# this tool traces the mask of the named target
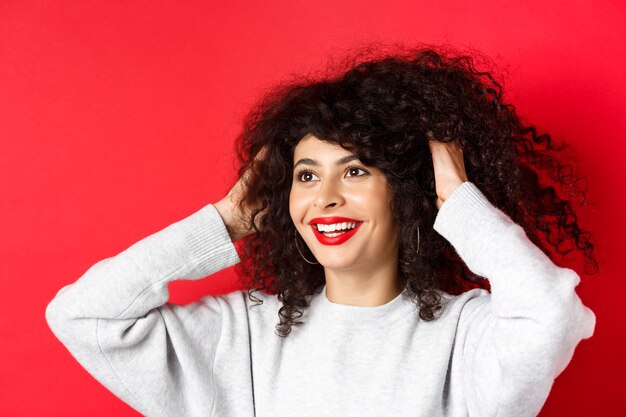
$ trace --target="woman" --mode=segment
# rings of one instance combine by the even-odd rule
[[[62,289],[47,308],[46,317],[54,333],[86,369],[116,395],[146,416],[331,416],[534,416],[540,411],[554,380],[570,362],[577,343],[592,336],[596,317],[574,292],[580,278],[575,271],[553,264],[539,231],[560,255],[564,236],[554,243],[553,228],[570,238],[593,264],[593,246],[577,224],[569,202],[559,198],[552,185],[540,185],[539,173],[544,172],[563,188],[571,184],[548,135],[537,136],[535,128],[522,125],[512,106],[501,103],[501,87],[488,73],[475,70],[471,57],[422,48],[407,53],[366,60],[336,77],[287,85],[272,92],[249,115],[238,140],[239,180],[225,198],[140,241],[118,255],[96,263],[77,282]],[[207,297],[184,307],[168,303],[168,283],[177,279],[199,279],[236,263],[246,291]],[[241,262],[232,242],[242,239],[245,247]]]

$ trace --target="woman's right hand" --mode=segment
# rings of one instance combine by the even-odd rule
[[[254,208],[244,206],[243,210],[239,208],[239,203],[247,191],[245,183],[249,176],[250,172],[249,169],[237,182],[223,199],[216,203],[214,205],[223,220],[232,241],[234,242],[254,232],[254,228],[251,225],[250,221]],[[265,149],[262,149],[255,158],[255,163],[265,155]],[[260,227],[260,222],[263,212],[256,216],[255,223],[258,229]]]

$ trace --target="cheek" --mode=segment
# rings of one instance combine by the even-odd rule
[[[359,200],[359,204],[363,206],[375,216],[380,218],[391,214],[390,205],[391,207],[391,194],[387,188],[379,185],[365,190],[354,197]]]
[[[292,189],[290,193],[289,200],[289,211],[293,222],[297,223],[301,222],[302,218],[305,214],[304,206],[305,208],[306,204],[304,200],[303,195]]]
[[[384,231],[385,234],[393,234],[395,225],[391,208],[392,196],[387,189],[377,190],[369,195],[367,204],[371,214],[376,220],[379,230]]]

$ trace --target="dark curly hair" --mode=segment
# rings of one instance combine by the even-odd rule
[[[236,142],[240,178],[248,171],[248,192],[241,201],[242,206],[257,207],[248,221],[256,232],[243,239],[243,257],[236,270],[251,300],[261,301],[251,293],[260,290],[278,297],[283,304],[279,311],[278,335],[285,338],[291,331],[291,326],[305,324],[299,319],[310,302],[309,296],[320,292],[325,282],[324,266],[308,264],[298,253],[293,237],[295,227],[289,214],[289,198],[292,180],[294,148],[308,133],[355,153],[363,164],[382,170],[393,188],[392,212],[398,225],[398,275],[402,288],[408,288],[408,296],[418,305],[419,317],[426,321],[434,320],[442,306],[439,290],[456,295],[472,288],[490,289],[488,281],[470,271],[447,240],[434,231],[433,226],[437,213],[434,169],[427,140],[448,141],[458,139],[463,150],[468,179],[480,189],[491,203],[524,228],[529,239],[550,257],[549,248],[563,256],[572,251],[571,243],[585,255],[585,273],[595,273],[598,269],[590,233],[579,228],[571,200],[577,194],[585,203],[585,189],[578,188],[582,178],[575,177],[565,155],[566,145],[556,146],[550,134],[538,134],[535,126],[523,124],[513,105],[503,103],[501,86],[488,71],[481,72],[475,68],[475,57],[482,54],[452,52],[450,47],[421,46],[383,54],[364,50],[350,58],[332,74],[321,77],[300,78],[271,89],[244,118],[243,129]],[[300,245],[308,259],[313,258],[306,245]],[[252,164],[262,149],[267,149],[265,156]],[[419,226],[421,243],[417,249],[416,231]],[[560,198],[555,186],[570,199]]]

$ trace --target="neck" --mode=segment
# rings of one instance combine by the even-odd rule
[[[403,291],[399,284],[398,271],[397,251],[393,251],[385,261],[372,264],[365,264],[355,268],[338,270],[334,269],[325,269],[326,285],[326,294],[329,301],[336,304],[368,307],[384,305],[398,296]]]

